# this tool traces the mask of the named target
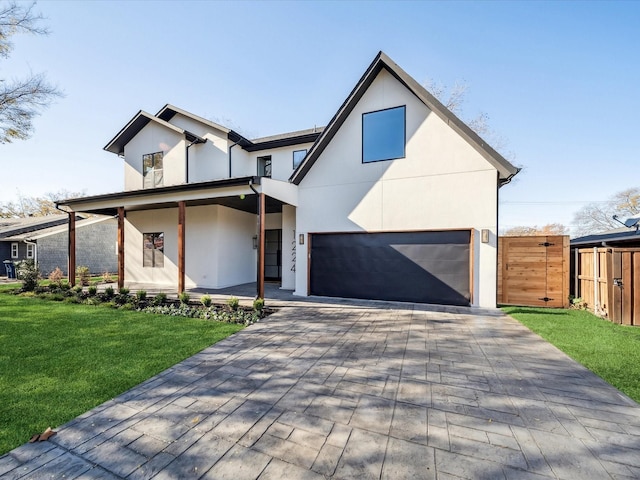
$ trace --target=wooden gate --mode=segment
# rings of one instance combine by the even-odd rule
[[[640,291],[640,248],[587,248],[576,250],[575,257],[576,270],[575,275],[577,288],[575,294],[586,302],[588,308],[598,315],[606,316],[614,323],[640,326],[640,292],[636,295],[636,290]]]
[[[521,237],[500,237],[498,244],[498,304],[506,304],[528,306],[539,306],[567,308],[569,304],[569,274],[570,264],[568,236],[525,236]]]

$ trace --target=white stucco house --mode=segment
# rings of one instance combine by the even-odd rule
[[[70,212],[70,263],[74,262],[73,212],[117,215],[120,282],[151,284],[180,291],[196,287],[215,289],[256,281],[259,289],[269,279],[301,296],[316,295],[491,307],[496,305],[496,259],[498,223],[498,189],[510,181],[519,171],[485,142],[387,56],[380,51],[326,127],[249,140],[230,129],[168,104],[155,115],[139,111],[104,148],[124,159],[124,192],[64,200],[58,205]]]

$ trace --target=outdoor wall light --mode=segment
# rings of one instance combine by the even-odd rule
[[[299,243],[300,245],[304,245],[304,234],[299,234]]]
[[[253,249],[257,249],[258,247],[258,236],[256,235],[254,236],[253,237]]]
[[[482,229],[481,232],[481,242],[484,243],[489,243],[489,229]]]

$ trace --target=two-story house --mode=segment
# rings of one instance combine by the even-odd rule
[[[251,140],[229,129],[168,104],[155,115],[140,111],[104,148],[124,159],[124,192],[65,200],[58,204],[69,211],[117,215],[120,282],[151,284],[180,291],[195,287],[215,289],[256,281],[261,294],[265,280],[277,281],[298,295],[316,295],[495,307],[498,190],[520,170],[509,163],[381,51],[325,128],[317,128]],[[70,213],[70,263],[74,263],[74,224]]]

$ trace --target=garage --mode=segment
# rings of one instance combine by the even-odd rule
[[[310,235],[310,262],[309,271],[311,295],[323,296],[466,306],[470,305],[470,252],[471,230],[391,232],[375,233],[316,233]]]

